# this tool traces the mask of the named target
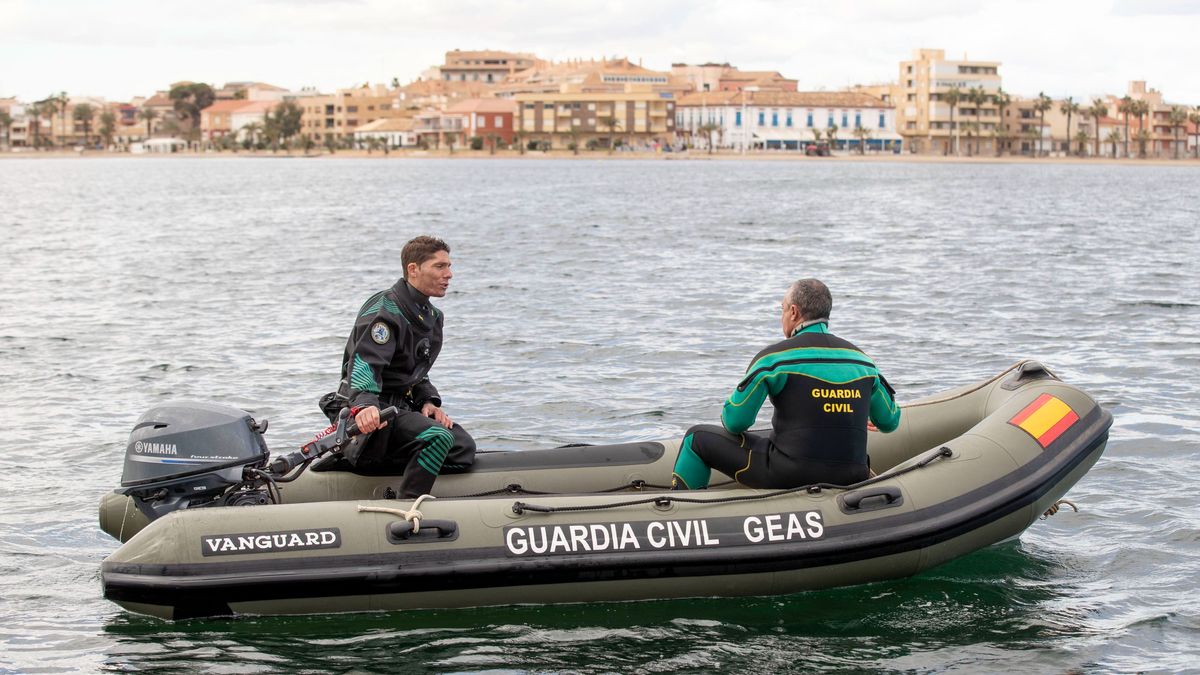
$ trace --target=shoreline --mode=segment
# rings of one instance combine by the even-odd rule
[[[156,153],[134,154],[124,152],[56,150],[52,151],[0,152],[0,160],[79,159],[220,159],[231,158],[336,160],[345,159],[401,160],[416,159],[435,159],[448,160],[469,159],[484,160],[501,159],[544,160],[727,161],[795,161],[820,163],[841,162],[897,163],[906,164],[943,163],[994,164],[1086,165],[1175,166],[1200,167],[1200,160],[1192,156],[1178,159],[1157,157],[1139,158],[1084,157],[972,156],[954,156],[880,153],[874,154],[839,153],[828,157],[811,157],[795,151],[717,152],[712,154],[702,151],[672,153],[656,152],[624,152],[582,151],[576,155],[571,150],[528,151],[523,154],[513,150],[502,150],[492,154],[485,150],[457,150],[452,153],[446,150],[397,150],[385,155],[381,151],[345,150],[309,154],[261,151],[257,152],[241,151]]]

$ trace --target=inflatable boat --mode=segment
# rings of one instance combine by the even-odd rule
[[[994,543],[1017,536],[1057,503],[1103,454],[1113,417],[1090,397],[1033,361],[1023,361],[988,380],[905,405],[899,429],[890,434],[870,433],[869,452],[877,477],[849,486],[818,484],[787,490],[751,490],[717,474],[709,490],[684,492],[667,491],[680,440],[509,452],[481,452],[469,472],[439,476],[434,494],[415,503],[393,499],[399,476],[354,474],[337,452],[354,438],[345,418],[301,450],[272,458],[263,439],[264,424],[233,408],[199,404],[159,407],[143,415],[131,436],[121,488],[101,499],[100,527],[124,543],[102,563],[103,595],[131,611],[172,619],[233,614],[289,614],[692,597],[781,594],[909,576]]]

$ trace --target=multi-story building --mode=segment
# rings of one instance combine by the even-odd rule
[[[429,73],[442,81],[476,82],[491,84],[499,84],[508,77],[520,71],[532,68],[544,62],[533,54],[490,50],[470,51],[456,50],[446,52],[444,64],[436,68],[436,73]]]
[[[898,93],[903,93],[903,98],[896,101],[898,131],[912,152],[940,154],[961,153],[964,125],[970,124],[971,133],[979,143],[979,153],[995,152],[994,135],[1000,120],[994,96],[1001,87],[998,61],[947,60],[942,49],[917,49],[911,60],[900,62]],[[970,90],[979,90],[990,98],[978,105],[967,99]],[[952,89],[960,93],[959,101],[952,111],[945,98]]]
[[[575,59],[552,63],[548,62],[513,75],[496,89],[496,96],[510,97],[526,93],[560,93],[568,91],[582,93],[621,93],[632,89],[646,91],[670,93],[676,98],[690,90],[691,86],[685,77],[676,76],[669,72],[655,71],[633,63],[627,58],[613,59]]]
[[[335,94],[302,96],[295,99],[297,104],[302,109],[301,134],[319,143],[324,143],[328,137],[338,140],[352,137],[357,127],[377,119],[405,116],[397,107],[396,94],[381,85],[364,85],[358,88],[340,89]]]
[[[728,63],[709,63],[695,65],[679,63],[672,64],[672,75],[684,79],[689,85],[689,91],[701,92],[716,91],[740,91],[748,86],[761,91],[797,91],[797,80],[787,78],[775,71],[742,71]]]
[[[269,101],[280,102],[291,94],[287,89],[266,83],[245,81],[228,82],[214,92],[217,100],[239,99],[246,101]]]
[[[552,147],[566,147],[573,142],[583,148],[593,141],[596,145],[610,147],[616,144],[641,145],[670,143],[675,134],[675,101],[671,92],[637,91],[630,87],[631,91],[619,92],[594,92],[570,91],[563,93],[540,93],[518,94],[515,99],[519,107],[518,130],[527,140],[548,143]]]
[[[801,150],[813,143],[823,141],[838,149],[856,149],[863,145],[866,149],[894,151],[901,147],[903,138],[896,132],[894,107],[877,98],[856,92],[799,92],[742,90],[692,93],[679,100],[676,106],[676,127],[678,134],[698,148],[716,147],[731,148]]]
[[[463,118],[463,131],[468,139],[476,137],[485,139],[495,135],[503,145],[512,144],[515,135],[514,119],[518,103],[509,99],[468,99],[457,103],[447,108],[444,115],[457,115]]]

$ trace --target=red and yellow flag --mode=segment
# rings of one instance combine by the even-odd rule
[[[1080,418],[1063,400],[1049,394],[1043,394],[1008,421],[1030,434],[1043,448],[1047,447]]]

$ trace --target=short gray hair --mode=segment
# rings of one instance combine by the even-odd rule
[[[832,299],[830,291],[824,283],[814,278],[806,278],[794,282],[790,287],[787,294],[787,303],[798,307],[803,320],[828,319],[832,306]]]

